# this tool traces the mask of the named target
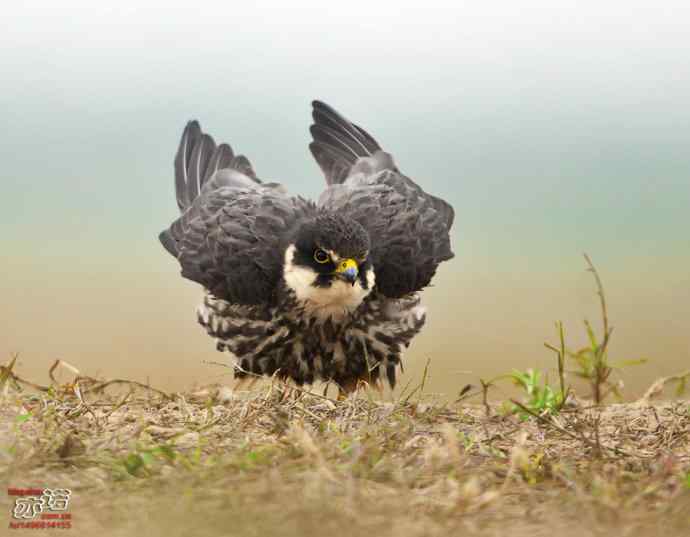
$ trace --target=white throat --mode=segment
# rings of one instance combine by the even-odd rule
[[[354,285],[336,279],[330,287],[320,287],[312,285],[317,277],[316,272],[308,268],[294,264],[295,245],[289,245],[285,252],[283,276],[287,286],[294,292],[297,299],[304,307],[306,312],[324,320],[329,317],[336,319],[341,318],[355,310],[369,293],[375,284],[375,277],[373,269],[369,268],[365,274],[368,285],[368,289],[363,288],[358,278]]]

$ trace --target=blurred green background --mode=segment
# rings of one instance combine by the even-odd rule
[[[542,341],[555,341],[554,320],[563,319],[572,345],[584,343],[583,317],[598,325],[598,298],[580,253],[589,252],[605,281],[614,331],[611,347],[612,358],[648,357],[652,362],[623,372],[630,397],[640,393],[655,377],[685,369],[690,361],[690,62],[690,10],[685,3],[586,2],[454,3],[290,2],[160,4],[125,1],[112,8],[77,2],[6,7],[0,43],[2,117],[0,223],[0,355],[21,352],[18,373],[43,381],[54,358],[66,359],[86,373],[145,380],[169,390],[232,377],[204,360],[225,360],[194,319],[201,289],[179,277],[177,263],[160,247],[156,236],[176,215],[172,161],[184,122],[197,117],[205,130],[249,156],[261,177],[282,182],[293,192],[316,197],[325,184],[307,149],[311,99],[322,99],[371,132],[394,155],[400,167],[427,190],[452,202],[457,214],[453,237],[456,258],[443,266],[424,299],[429,309],[427,329],[408,350],[404,380],[419,378],[427,357],[432,358],[429,389],[452,395],[466,383],[515,368],[553,368],[555,360]]]

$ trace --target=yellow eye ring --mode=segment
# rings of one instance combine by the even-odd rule
[[[327,252],[324,251],[324,250],[318,249],[314,252],[314,259],[317,263],[322,264],[328,263],[330,261],[330,257]]]

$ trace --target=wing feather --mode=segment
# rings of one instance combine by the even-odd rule
[[[190,157],[190,162],[187,180],[187,187],[188,191],[187,198],[190,203],[199,195],[206,172],[216,148],[213,138],[207,134],[202,134],[196,141]]]
[[[312,116],[316,125],[324,126],[335,132],[343,132],[351,142],[357,156],[369,156],[381,149],[378,143],[363,129],[353,124],[328,105],[317,100],[312,102],[313,110]]]
[[[345,213],[363,225],[370,235],[372,245],[370,255],[376,276],[376,286],[383,295],[392,298],[401,298],[428,286],[440,263],[454,257],[451,247],[449,234],[452,223],[452,208],[446,203],[425,193],[404,176],[389,169],[374,175],[362,177],[355,181],[349,180],[343,184],[330,186],[321,196],[318,206],[330,210]]]
[[[183,133],[175,159],[175,179],[178,208],[182,211],[189,207],[188,188],[187,190],[189,163],[192,151],[196,142],[201,136],[201,130],[198,121],[194,120],[187,123]]]
[[[335,184],[342,183],[348,176],[352,168],[360,161],[374,156],[382,150],[376,140],[363,129],[351,123],[328,105],[320,101],[314,101],[312,115],[314,122],[310,129],[313,140],[309,147],[315,159],[323,171],[327,184]]]
[[[201,284],[218,297],[240,304],[260,304],[269,302],[279,281],[282,268],[283,237],[301,221],[315,212],[315,205],[301,198],[289,196],[281,186],[275,183],[263,184],[257,179],[250,161],[243,155],[235,156],[230,146],[226,144],[215,145],[212,137],[202,132],[197,121],[191,121],[184,130],[175,161],[175,180],[178,202],[182,214],[159,236],[164,248],[179,260],[183,277]]]
[[[232,167],[231,163],[234,156],[232,149],[228,144],[220,144],[215,149],[210,159],[203,178],[202,186],[219,170]]]
[[[319,200],[319,207],[347,214],[359,222],[368,230],[372,243],[371,259],[375,268],[377,287],[384,295],[393,298],[400,298],[421,289],[429,284],[440,263],[453,257],[450,242],[450,231],[454,218],[454,211],[446,201],[427,193],[410,178],[399,172],[391,155],[383,151],[377,141],[363,129],[345,119],[327,105],[315,100],[313,114],[315,123],[311,128],[313,139],[310,149],[326,177],[328,187]]]

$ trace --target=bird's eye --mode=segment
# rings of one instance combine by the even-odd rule
[[[317,263],[323,264],[327,263],[330,259],[330,257],[327,252],[324,251],[324,250],[318,249],[314,252],[314,258]]]

